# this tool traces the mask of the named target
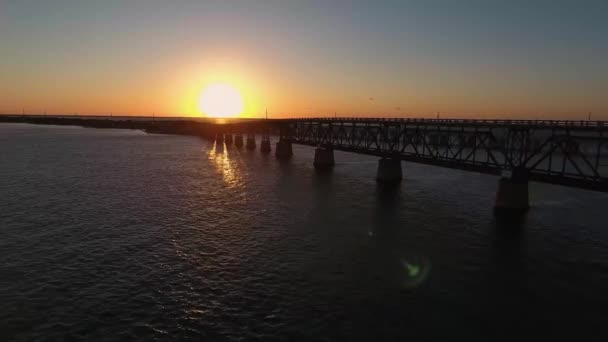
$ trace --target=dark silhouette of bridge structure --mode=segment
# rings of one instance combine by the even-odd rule
[[[528,185],[530,180],[606,192],[608,188],[608,123],[603,121],[527,120],[416,119],[356,118],[299,118],[233,123],[218,127],[214,136],[237,134],[244,131],[261,133],[263,143],[269,134],[278,134],[275,153],[278,158],[287,159],[293,155],[291,144],[300,144],[316,147],[314,163],[317,169],[330,169],[335,165],[334,150],[370,155],[379,157],[377,180],[383,183],[397,183],[403,178],[402,161],[419,163],[496,175],[500,176],[495,206],[499,210],[513,210],[524,211],[529,208]]]
[[[407,161],[493,174],[499,174],[511,172],[531,180],[598,190],[607,191],[608,179],[608,125],[601,121],[540,121],[518,120],[454,120],[420,119],[364,119],[354,118],[346,119],[321,118],[290,120],[287,124],[288,128],[280,138],[296,143]]]
[[[402,161],[419,163],[496,175],[500,176],[495,206],[499,210],[525,211],[529,208],[528,189],[530,180],[606,192],[608,191],[608,122],[599,121],[433,119],[391,118],[329,118],[259,119],[222,121],[182,119],[88,118],[17,116],[2,116],[0,121],[76,125],[91,127],[141,129],[151,133],[181,134],[194,135],[238,148],[256,149],[256,138],[261,138],[260,151],[264,153],[271,153],[270,137],[278,138],[275,147],[276,158],[286,160],[293,156],[292,143],[316,147],[314,165],[319,170],[331,169],[335,165],[334,150],[370,155],[379,157],[377,179],[381,183],[397,183],[403,178]]]

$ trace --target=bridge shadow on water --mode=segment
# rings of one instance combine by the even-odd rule
[[[517,236],[522,233],[525,225],[527,216],[527,212],[506,212],[494,211],[494,221],[496,230],[496,234],[503,237],[512,237]]]
[[[535,309],[534,296],[531,289],[527,262],[526,247],[525,214],[505,216],[495,216],[494,229],[490,235],[490,254],[489,267],[486,271],[488,280],[487,286],[489,300],[485,311],[492,313],[493,317],[487,320],[487,326],[492,327],[492,331],[502,331],[506,325],[510,327],[503,337],[509,336],[516,339],[522,332],[538,330],[539,318],[531,316]]]
[[[411,213],[404,207],[408,198],[405,193],[406,184],[386,184],[378,183],[376,187],[373,231],[370,232],[376,243],[375,257],[380,264],[384,265],[388,283],[403,290],[413,290],[423,285],[426,281],[430,273],[431,263],[429,256],[424,250],[424,245],[420,245],[415,233],[416,227],[407,226],[408,217]]]
[[[321,170],[315,169],[312,179],[312,185],[314,198],[316,203],[316,207],[320,215],[323,215],[327,219],[332,220],[336,213],[334,212],[336,204],[331,201],[333,189],[334,175],[332,169]]]

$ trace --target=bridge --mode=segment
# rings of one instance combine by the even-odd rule
[[[276,147],[277,158],[289,158],[292,154],[291,143],[316,146],[314,163],[316,168],[323,169],[332,168],[335,162],[333,150],[371,155],[379,157],[377,180],[384,183],[395,183],[402,179],[402,161],[419,163],[496,175],[500,176],[495,206],[499,210],[517,210],[524,211],[529,208],[528,185],[529,181],[543,182],[606,192],[608,187],[608,122],[599,121],[511,120],[398,119],[361,118],[300,118],[255,122],[248,125],[257,127],[258,131],[278,129],[279,140]],[[237,123],[234,131],[246,130],[242,123]]]
[[[165,119],[129,119],[4,116],[0,121],[80,125],[89,127],[142,129],[150,133],[162,133],[195,135],[239,148],[256,149],[256,138],[261,136],[260,149],[263,153],[271,153],[270,136],[278,136],[274,152],[278,159],[289,159],[293,156],[292,144],[316,146],[314,164],[320,170],[332,168],[335,163],[334,150],[378,156],[377,181],[383,183],[397,183],[403,178],[402,161],[413,162],[500,176],[495,205],[496,210],[524,211],[529,208],[528,188],[530,180],[599,191],[608,192],[608,122],[602,121],[510,120],[480,120],[381,118],[318,118],[231,120],[225,122]]]

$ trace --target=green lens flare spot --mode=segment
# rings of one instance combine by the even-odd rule
[[[415,277],[419,275],[420,273],[420,267],[416,265],[411,264],[406,262],[405,265],[407,270],[410,277]]]
[[[429,260],[425,257],[418,257],[412,258],[416,260],[408,259],[410,260],[401,259],[401,263],[404,272],[403,285],[406,288],[412,289],[417,287],[424,283],[428,277],[431,268],[431,264]]]

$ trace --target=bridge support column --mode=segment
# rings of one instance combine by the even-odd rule
[[[331,148],[319,147],[315,149],[314,166],[316,169],[323,170],[334,168],[333,167],[335,163],[333,149]]]
[[[256,144],[255,137],[254,135],[248,135],[247,139],[246,144],[247,149],[252,150],[253,150],[256,148]]]
[[[521,213],[526,212],[529,208],[528,176],[526,170],[514,170],[511,176],[502,178],[499,181],[495,205],[495,212],[499,214],[502,213]]]
[[[271,146],[270,141],[268,137],[263,137],[261,143],[261,152],[264,153],[270,153],[271,151]]]
[[[377,171],[377,181],[381,183],[399,183],[402,179],[402,168],[400,159],[388,158],[381,158],[379,161]]]
[[[234,138],[234,143],[237,148],[241,148],[243,145],[243,136],[240,134],[236,134]]]
[[[227,145],[231,145],[233,142],[233,138],[232,134],[228,134],[228,133],[224,135],[224,140],[226,144]]]
[[[224,135],[220,133],[218,133],[217,135],[216,133],[215,140],[217,144],[223,144],[224,142]]]
[[[275,156],[279,159],[288,159],[292,157],[293,153],[292,148],[292,144],[290,141],[284,140],[280,140],[276,143]]]

